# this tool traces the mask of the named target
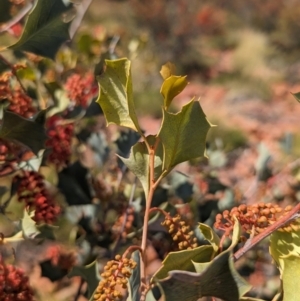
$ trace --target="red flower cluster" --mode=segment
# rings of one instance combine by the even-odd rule
[[[54,201],[50,196],[45,186],[43,176],[38,173],[34,171],[22,171],[22,174],[15,176],[14,181],[19,181],[17,190],[18,198],[19,202],[25,202],[28,207],[35,210],[35,214],[33,218],[37,223],[46,223],[50,224],[54,222],[60,212],[60,206],[56,205]]]
[[[9,78],[11,77],[11,73],[7,72],[0,76],[0,102],[8,101],[8,110],[20,115],[26,118],[32,117],[36,113],[36,109],[33,105],[32,99],[27,95],[24,92],[20,86],[11,87]]]
[[[8,175],[9,173],[14,172],[18,162],[18,158],[20,153],[20,147],[17,146],[19,145],[16,145],[7,141],[0,139],[0,176]]]
[[[50,258],[51,263],[53,266],[57,266],[61,268],[62,269],[67,270],[69,271],[76,263],[76,258],[74,253],[66,250],[62,247],[58,245],[53,245],[48,248],[47,253],[47,257]]]
[[[34,301],[33,291],[29,284],[28,278],[24,274],[22,270],[12,265],[6,265],[0,256],[0,301]]]
[[[241,225],[244,232],[248,233],[252,233],[257,234],[261,232],[266,228],[275,222],[292,209],[292,206],[287,206],[284,210],[277,205],[277,204],[261,202],[253,205],[247,205],[243,204],[237,207],[232,208],[231,211],[226,210],[221,214],[217,214],[214,226],[217,229],[223,230],[225,236],[230,236],[234,225],[234,218],[236,217]],[[290,224],[278,230],[284,231],[288,231],[297,230],[299,226],[294,223],[290,223]]]
[[[83,77],[78,74],[74,74],[69,77],[66,82],[64,87],[67,92],[68,92],[68,96],[75,105],[80,105],[85,108],[86,107],[87,107],[92,98],[95,97],[98,91],[97,84],[96,86],[94,80],[94,76],[92,73],[88,73]]]
[[[63,119],[57,116],[53,116],[48,119],[46,123],[47,129],[48,139],[46,142],[46,146],[52,150],[48,156],[48,162],[53,163],[56,167],[68,165],[72,153],[71,149],[71,145],[72,139],[74,132],[74,123],[64,124],[60,123]]]

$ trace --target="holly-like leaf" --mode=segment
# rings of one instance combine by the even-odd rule
[[[10,48],[14,50],[31,52],[35,54],[53,59],[60,46],[66,41],[70,39],[69,32],[70,21],[64,23],[62,13],[66,13],[69,8],[62,0],[38,0],[35,6],[34,6],[27,19],[23,33],[20,39],[14,44]]]
[[[134,130],[141,133],[134,107],[133,99],[130,61],[126,59],[119,59],[117,60],[106,60],[106,68],[104,74],[98,77],[100,88],[99,96],[97,102],[101,107],[106,118],[107,124],[115,124],[133,129]]]
[[[213,248],[215,253],[217,253],[219,249],[220,242],[220,238],[218,236],[211,227],[205,224],[201,223],[199,224],[199,228],[203,235],[206,240],[211,244]]]
[[[67,276],[70,278],[76,276],[80,276],[87,282],[88,288],[88,298],[91,298],[98,285],[100,278],[98,271],[98,265],[96,260],[91,263],[85,266],[74,266]]]
[[[212,262],[194,262],[193,260],[193,263],[195,270],[197,273],[201,273],[206,270],[211,263]]]
[[[41,111],[36,118],[32,120],[26,119],[14,113],[7,111],[3,111],[3,117],[2,124],[0,130],[0,138],[8,140],[13,140],[22,144],[30,148],[32,152],[38,155],[39,150],[44,149],[44,144],[47,137],[44,126],[43,113],[44,115],[45,111]]]
[[[164,80],[163,84],[162,84],[160,92],[162,95],[164,99],[164,106],[165,110],[167,110],[175,96],[182,92],[187,85],[188,83],[186,77],[187,76],[177,76],[171,75],[171,76]]]
[[[298,93],[291,93],[299,103],[300,101],[300,92],[296,92]]]
[[[300,275],[300,233],[299,227],[300,219],[298,219],[292,223],[296,225],[291,232],[281,231],[276,231],[271,235],[270,240],[270,252],[280,271],[283,285],[283,301],[294,301],[298,299],[298,287],[297,280]]]
[[[162,266],[153,276],[152,281],[158,279],[162,279],[167,277],[169,272],[175,270],[180,270],[184,271],[195,272],[195,267],[194,269],[193,261],[202,262],[209,262],[211,259],[214,251],[212,246],[201,246],[191,250],[186,250],[175,252],[170,252],[162,262]],[[184,298],[181,300],[185,300]]]
[[[179,301],[183,300],[188,301],[195,301],[204,296],[210,296],[219,298],[225,301],[238,301],[242,295],[244,295],[251,287],[235,270],[231,251],[226,251],[217,256],[205,270],[201,273],[196,273],[184,271],[176,271],[176,270],[169,272],[169,277],[158,282],[163,289],[166,301]]]
[[[288,232],[279,231],[274,231],[270,237],[270,252],[279,269],[281,273],[283,272],[285,267],[284,264],[284,259],[289,256],[300,256],[300,230],[296,231]],[[292,223],[298,222],[297,223],[299,227],[300,218],[298,219]]]
[[[198,101],[191,100],[188,104],[184,106],[180,112],[176,114],[170,113],[164,110],[162,126],[158,135],[164,147],[164,151],[163,170],[170,171],[176,164],[199,157],[204,156],[206,137],[208,131],[211,126],[206,117]]]
[[[299,293],[298,289],[299,281],[298,282],[300,275],[300,258],[299,254],[296,256],[292,255],[284,258],[283,260],[284,262],[284,267],[282,275],[283,291],[283,301],[295,301],[299,300]]]
[[[140,180],[144,190],[146,196],[149,189],[149,154],[145,142],[138,142],[132,147],[131,152],[129,158],[119,157],[122,161],[138,178]],[[156,180],[162,173],[162,159],[163,155],[162,146],[160,142],[156,149],[155,159],[154,164],[154,176]],[[151,135],[146,137],[147,140],[150,145],[155,145],[157,137]]]
[[[132,255],[132,259],[137,263],[137,265],[134,270],[133,270],[128,282],[128,292],[129,292],[128,296],[127,301],[139,301],[140,299],[140,292],[139,292],[141,280],[140,271],[140,255],[139,251],[135,251]]]

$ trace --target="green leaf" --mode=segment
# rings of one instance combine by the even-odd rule
[[[133,269],[132,274],[129,279],[128,284],[128,296],[127,301],[140,301],[140,292],[139,292],[141,280],[140,273],[140,255],[139,251],[135,251],[132,255],[132,259],[137,263],[137,265],[135,269]]]
[[[274,231],[270,237],[270,253],[275,261],[281,273],[284,271],[284,259],[289,256],[300,256],[300,230],[289,232],[278,231]],[[296,221],[299,227],[300,218],[293,222],[294,224]]]
[[[173,271],[169,272],[169,277],[158,282],[164,291],[166,301],[179,301],[183,300],[188,301],[195,301],[204,296],[210,296],[219,298],[226,301],[238,301],[242,295],[244,295],[251,287],[235,270],[231,251],[226,251],[217,256],[207,268],[201,273],[196,273],[184,271]]]
[[[188,83],[186,77],[187,76],[177,76],[171,75],[171,76],[164,80],[163,84],[162,84],[160,92],[164,98],[164,107],[166,111],[169,107],[174,97],[181,93],[187,85]]]
[[[100,88],[99,96],[96,102],[100,105],[106,118],[107,124],[115,124],[133,129],[142,135],[138,122],[134,107],[131,74],[131,64],[129,60],[125,59],[120,59],[116,60],[106,60],[106,68],[104,74],[98,77]]]
[[[291,93],[299,103],[300,101],[300,92],[296,92],[298,93]]]
[[[211,227],[205,224],[201,223],[199,224],[199,228],[203,235],[206,240],[211,244],[213,248],[215,253],[217,253],[219,249],[220,242],[220,238],[218,236]]]
[[[152,281],[158,279],[162,279],[167,277],[169,272],[175,270],[179,270],[195,272],[195,269],[192,261],[203,262],[209,262],[211,259],[214,251],[212,246],[201,246],[191,250],[186,250],[175,252],[170,252],[162,262],[162,266],[153,276]]]
[[[176,114],[170,113],[164,110],[162,126],[158,135],[163,145],[164,151],[163,170],[169,171],[176,165],[182,162],[203,156],[205,152],[205,145],[207,132],[211,126],[206,117],[198,101],[191,100],[188,104],[184,106],[180,112]]]
[[[283,292],[283,301],[298,301],[299,299],[299,293],[298,289],[300,273],[300,259],[299,255],[297,256],[292,255],[287,257],[283,258],[284,264],[284,269],[282,274]]]
[[[192,261],[193,264],[196,272],[199,273],[201,273],[208,268],[208,267],[211,263],[210,261],[206,262],[198,262]],[[214,255],[213,253],[212,256]]]
[[[137,142],[131,149],[129,158],[125,158],[121,157],[120,158],[123,162],[138,178],[140,180],[146,195],[149,190],[149,156],[150,158],[145,142]],[[162,173],[162,164],[163,152],[161,143],[159,143],[157,147],[156,152],[154,166],[154,176],[156,180]],[[150,145],[154,145],[157,138],[151,135],[146,137],[147,140]]]
[[[90,298],[93,296],[94,292],[99,284],[100,278],[98,271],[98,267],[97,260],[94,261],[88,265],[84,266],[74,266],[67,276],[70,278],[76,276],[80,276],[87,282],[88,288],[88,298]]]
[[[34,53],[38,55],[54,59],[55,55],[62,43],[70,39],[68,30],[71,22],[64,22],[62,16],[69,8],[64,4],[62,0],[38,0],[35,6],[34,6],[27,19],[23,33],[20,39],[13,45],[9,47],[14,50],[21,51],[26,51]]]
[[[41,111],[36,118],[32,120],[26,119],[14,113],[7,111],[3,111],[3,117],[2,124],[0,130],[0,138],[8,140],[14,140],[30,148],[32,152],[38,155],[39,150],[44,149],[44,144],[47,137],[44,126],[44,120],[43,116],[45,113],[45,111]]]
[[[270,240],[270,252],[279,269],[283,285],[283,301],[293,301],[298,300],[298,280],[300,276],[300,229],[299,227],[300,219],[298,219],[293,222],[297,227],[294,228],[292,232],[280,231],[276,231],[271,235]]]

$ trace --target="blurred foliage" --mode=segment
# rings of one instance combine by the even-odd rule
[[[297,1],[220,0],[216,1],[179,0],[169,1],[153,0],[93,1],[80,28],[71,42],[67,31],[73,15],[61,16],[65,8],[60,0],[47,1],[48,4],[58,3],[58,8],[53,11],[40,0],[36,9],[44,11],[43,15],[32,14],[28,24],[25,17],[7,30],[1,31],[29,2],[3,0],[0,5],[0,21],[1,47],[16,45],[0,53],[0,75],[12,70],[3,81],[9,88],[10,99],[3,97],[0,85],[1,111],[0,144],[13,151],[13,156],[4,157],[8,150],[1,148],[0,207],[1,254],[9,263],[12,257],[9,248],[16,248],[16,261],[40,265],[44,276],[55,282],[44,295],[38,281],[35,289],[40,293],[39,300],[59,300],[59,290],[67,284],[76,284],[77,296],[91,294],[98,282],[95,277],[107,262],[130,245],[140,243],[145,200],[141,187],[115,154],[128,157],[130,148],[141,136],[130,130],[122,132],[119,128],[106,129],[102,110],[94,103],[99,91],[95,78],[103,76],[105,60],[128,56],[132,61],[132,80],[135,84],[132,94],[139,115],[152,115],[157,123],[162,116],[163,99],[157,88],[163,82],[158,72],[160,67],[168,61],[176,63],[177,69],[174,75],[187,74],[190,82],[182,97],[184,101],[193,94],[193,83],[201,84],[200,94],[209,86],[223,86],[230,92],[217,97],[234,111],[237,105],[246,105],[252,100],[269,102],[273,96],[270,86],[285,80],[289,83],[299,82],[299,30],[300,10]],[[153,205],[164,209],[173,215],[181,214],[197,234],[199,244],[206,244],[205,237],[198,231],[198,221],[213,225],[216,214],[241,203],[262,202],[275,202],[282,206],[295,204],[300,200],[299,167],[294,161],[285,169],[270,150],[262,160],[257,140],[261,129],[253,126],[248,133],[241,128],[230,126],[215,116],[217,126],[210,130],[207,142],[207,153],[210,159],[191,160],[191,164],[180,166],[183,172],[171,173],[158,188],[154,196]],[[250,292],[250,296],[271,300],[278,291],[279,283],[278,275],[272,270],[266,247],[262,244],[246,256],[238,268],[239,272],[259,288]],[[36,186],[29,181],[27,189],[33,191],[41,186],[62,209],[56,222],[50,227],[36,224],[34,208],[20,201],[20,182],[12,179],[24,170],[31,170],[45,177]],[[161,224],[162,216],[154,215],[150,220],[149,239],[154,250],[153,261],[166,261],[177,247]],[[299,156],[300,135],[287,133],[275,139],[280,140],[289,161]],[[52,244],[57,245],[64,259],[72,258],[72,252],[77,254],[75,269],[69,266],[61,271],[47,251]],[[24,118],[14,113],[12,100],[18,100],[17,107],[23,108],[20,103],[32,104],[34,115]],[[78,291],[76,279],[66,280],[67,273],[93,279],[88,289],[81,283]],[[48,145],[46,152],[38,153],[52,130],[57,142]],[[288,268],[283,279],[290,279],[293,272],[294,256],[286,259]],[[43,40],[45,28],[49,30],[60,28],[57,40],[50,36]],[[138,275],[133,273],[130,282],[131,295],[135,293]],[[258,111],[249,119],[265,121],[266,117]],[[63,157],[50,162],[49,157],[53,149]],[[206,112],[212,116],[220,110],[217,106]],[[169,111],[178,112],[178,106],[175,100]],[[55,59],[46,58],[21,51],[30,51]],[[218,266],[218,258],[212,267],[212,273]],[[226,257],[222,262],[232,268]],[[48,15],[50,11],[54,18],[40,18]],[[64,141],[69,141],[65,150],[62,146]],[[178,273],[173,280],[186,275]],[[188,270],[195,271],[189,261]],[[172,137],[173,129],[165,136]],[[198,136],[192,136],[197,143]],[[180,257],[186,259],[186,252]],[[36,116],[41,109],[44,113]]]

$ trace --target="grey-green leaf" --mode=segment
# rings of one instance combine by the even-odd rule
[[[160,93],[161,93],[164,99],[164,107],[167,111],[174,97],[181,93],[187,85],[188,83],[186,77],[187,76],[177,76],[171,75],[171,76],[165,79],[161,87]]]
[[[251,287],[237,272],[234,267],[231,251],[226,251],[217,256],[207,268],[201,273],[196,273],[184,271],[173,271],[169,272],[169,277],[160,281],[159,282],[164,292],[165,298],[166,301],[195,301],[204,296],[211,296],[219,298],[225,301],[238,301],[242,295],[244,295]]]
[[[300,101],[300,92],[296,92],[298,93],[291,93],[299,103]]]
[[[20,39],[14,44],[10,48],[14,50],[31,52],[35,54],[53,59],[60,46],[66,41],[70,39],[69,32],[70,21],[65,23],[63,20],[62,14],[67,12],[70,9],[64,4],[62,0],[38,0],[35,6],[34,6],[27,19],[23,33]]]
[[[146,197],[149,190],[149,158],[150,158],[147,147],[145,142],[137,142],[131,149],[129,158],[125,158],[121,157],[120,158],[123,162],[138,178],[140,180],[146,195]],[[154,166],[154,174],[155,180],[161,175],[162,171],[162,159],[163,155],[162,146],[159,142],[156,151]],[[147,140],[150,145],[154,145],[157,138],[151,135],[146,137]]]
[[[207,133],[211,126],[206,117],[198,101],[192,100],[182,108],[180,112],[176,114],[170,113],[164,110],[163,122],[160,131],[158,135],[164,147],[164,159],[163,170],[170,171],[175,165],[188,160],[199,157],[204,156],[205,150],[205,145]]]
[[[220,242],[220,238],[219,237],[210,226],[206,225],[207,224],[200,223],[199,226],[199,228],[203,235],[206,240],[211,244],[213,248],[215,253],[217,253],[219,249]]]
[[[105,60],[106,66],[104,74],[98,77],[100,88],[99,96],[96,102],[100,105],[104,113],[108,125],[111,123],[130,128],[142,134],[138,122],[134,107],[131,74],[131,64],[129,60],[122,58],[124,59],[112,60]]]
[[[132,272],[132,274],[129,279],[128,286],[128,290],[129,294],[127,300],[128,301],[140,301],[140,292],[139,292],[141,280],[140,273],[140,255],[139,251],[135,251],[132,255],[132,259],[138,264]]]
[[[193,261],[202,262],[209,262],[211,259],[214,251],[212,246],[201,246],[191,250],[186,250],[175,252],[170,252],[166,257],[162,263],[162,267],[154,274],[152,280],[161,279],[167,277],[169,272],[174,270],[178,270],[189,271],[194,272],[195,270],[193,263]]]
[[[43,147],[47,137],[44,126],[44,117],[45,111],[41,111],[33,120],[26,119],[14,113],[7,111],[3,111],[3,117],[2,124],[0,130],[0,138],[8,140],[14,140],[28,147],[37,155],[40,150],[45,148]]]

